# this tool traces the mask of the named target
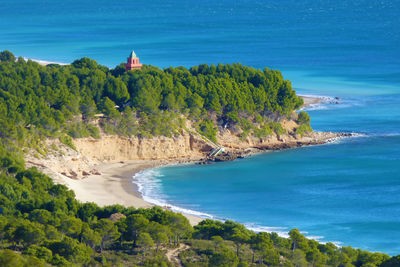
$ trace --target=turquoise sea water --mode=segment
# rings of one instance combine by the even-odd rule
[[[326,0],[243,0],[197,1],[187,0],[165,1],[146,1],[66,0],[61,2],[49,0],[2,0],[0,7],[0,50],[9,49],[18,56],[67,63],[84,56],[96,59],[99,63],[112,67],[126,60],[127,54],[134,48],[142,63],[163,67],[183,65],[187,67],[202,63],[229,63],[238,62],[259,68],[268,67],[281,70],[286,78],[290,79],[299,94],[337,96],[342,99],[338,105],[322,105],[309,108],[313,129],[362,133],[364,137],[352,138],[331,144],[270,153],[232,162],[203,166],[192,165],[169,167],[147,171],[138,177],[145,198],[222,219],[234,219],[256,229],[274,230],[283,234],[296,226],[308,236],[326,241],[394,254],[400,254],[400,89],[400,2],[387,0],[334,1]]]

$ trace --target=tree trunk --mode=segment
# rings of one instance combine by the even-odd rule
[[[239,243],[235,244],[237,245],[237,256],[240,260],[239,254],[239,250],[240,244]]]
[[[178,245],[177,244],[177,235],[175,232],[174,239],[174,246]]]
[[[255,250],[251,251],[253,252],[252,255],[252,264],[254,264],[255,254]]]
[[[136,247],[136,243],[138,238],[138,234],[136,230],[134,236],[134,245],[133,243],[134,247]]]

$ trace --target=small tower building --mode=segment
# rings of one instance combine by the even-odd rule
[[[139,63],[139,59],[136,55],[134,51],[132,51],[127,59],[127,63],[125,65],[127,71],[137,69],[141,69],[143,64]]]

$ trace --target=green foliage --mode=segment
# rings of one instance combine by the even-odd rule
[[[62,134],[59,138],[60,142],[70,147],[75,150],[76,150],[76,148],[71,137],[71,136],[64,134]]]
[[[255,136],[259,138],[263,138],[268,136],[272,134],[273,132],[273,131],[268,123],[263,123],[265,124],[260,125],[259,129],[258,127],[253,129],[254,133],[254,137]]]
[[[303,136],[308,133],[313,131],[312,130],[312,129],[310,125],[306,124],[301,124],[296,128],[295,133],[297,134],[301,134],[299,135]]]
[[[218,141],[216,139],[217,128],[214,125],[213,121],[208,119],[204,120],[199,123],[199,132],[212,141],[214,142]]]
[[[0,266],[8,267],[23,266],[27,266],[24,258],[16,253],[10,250],[6,249],[7,250],[0,250]]]
[[[295,133],[300,135],[303,136],[308,133],[313,131],[310,125],[310,121],[311,121],[310,117],[307,112],[301,111],[298,115],[298,122],[300,125],[295,129]]]
[[[285,134],[286,132],[286,131],[282,126],[280,122],[272,121],[270,123],[269,121],[269,126],[272,130],[274,132],[279,135]]]
[[[284,80],[280,72],[267,69],[259,70],[238,64],[210,66],[204,64],[187,69],[183,67],[162,69],[151,66],[143,66],[141,71],[125,72],[122,66],[117,66],[113,71],[88,58],[77,59],[70,65],[54,65],[42,66],[32,61],[17,60],[9,51],[2,51],[0,55],[0,114],[5,114],[0,119],[0,137],[5,138],[20,147],[29,146],[40,150],[40,140],[49,137],[60,137],[67,145],[73,144],[63,135],[68,135],[74,138],[85,137],[99,137],[99,129],[92,123],[95,118],[100,118],[100,125],[106,133],[131,136],[136,135],[146,137],[157,135],[172,136],[180,132],[182,128],[180,121],[182,114],[195,120],[201,129],[202,134],[215,141],[216,123],[222,120],[229,128],[245,120],[250,121],[254,119],[258,124],[270,116],[276,119],[286,116],[301,106],[301,98],[297,97],[289,81]],[[242,139],[252,131],[247,127],[243,129]],[[256,135],[262,136],[266,134],[265,129]],[[99,113],[105,114],[104,119]]]
[[[15,57],[10,51],[6,50],[1,52],[0,53],[0,61],[8,61],[13,62],[17,59]]]
[[[50,262],[52,259],[53,258],[52,251],[46,248],[47,247],[42,247],[34,245],[33,245],[29,247],[28,248],[25,252],[26,254],[34,256],[47,262]]]
[[[309,115],[309,114],[304,111],[300,111],[302,112],[299,112],[298,116],[298,120],[299,124],[305,124],[309,125],[311,121],[311,119]]]

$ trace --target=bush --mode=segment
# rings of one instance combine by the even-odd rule
[[[269,121],[269,125],[270,127],[273,131],[274,132],[279,135],[285,134],[286,132],[286,131],[282,126],[280,122],[271,121],[270,123]]]
[[[266,137],[272,134],[273,132],[273,131],[268,123],[264,123],[266,124],[260,126],[260,128],[255,128],[254,131],[254,136],[261,138]]]
[[[67,134],[62,134],[59,138],[60,142],[70,147],[75,150],[76,150],[76,148],[71,137],[72,136],[65,135]]]
[[[31,245],[25,252],[25,254],[31,255],[37,257],[37,258],[45,260],[46,262],[50,262],[53,256],[52,255],[52,251],[44,247],[37,246],[35,245]]]
[[[217,129],[218,128],[214,127],[214,124],[212,120],[206,119],[207,120],[203,120],[199,125],[199,130],[201,134],[202,134],[209,139],[214,142],[218,142],[217,141],[216,137]]]
[[[295,133],[297,134],[301,134],[299,135],[303,136],[307,133],[312,132],[312,129],[310,125],[306,124],[299,124],[301,125],[297,128],[296,127]]]
[[[299,124],[305,124],[309,125],[311,120],[311,119],[309,115],[309,114],[304,111],[300,111],[302,112],[299,112],[298,116],[298,120]]]
[[[10,51],[6,50],[1,52],[0,53],[0,61],[10,61],[15,62],[16,58],[15,57]]]

